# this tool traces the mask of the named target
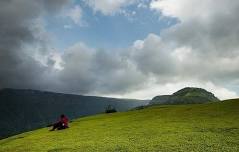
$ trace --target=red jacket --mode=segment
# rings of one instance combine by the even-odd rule
[[[60,119],[62,120],[60,120],[63,125],[67,127],[68,127],[68,121],[69,121],[67,117],[66,116],[62,118]]]

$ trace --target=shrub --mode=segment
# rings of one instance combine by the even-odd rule
[[[105,110],[105,113],[113,113],[117,112],[116,108],[111,105],[108,105]]]

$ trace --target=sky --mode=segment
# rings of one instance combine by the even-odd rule
[[[158,95],[170,94],[185,87],[200,87],[212,92],[220,99],[239,98],[239,1],[231,0],[179,0],[53,0],[0,0],[0,88],[33,89],[67,93],[125,98],[150,99]]]

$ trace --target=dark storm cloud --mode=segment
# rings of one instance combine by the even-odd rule
[[[72,0],[43,0],[44,8],[45,8],[47,12],[54,13],[60,12],[59,11],[59,10],[63,9],[63,8],[72,2]]]
[[[44,46],[43,41],[36,36],[38,33],[31,28],[35,20],[43,14],[47,13],[51,13],[57,11],[65,5],[69,1],[63,0],[52,0],[48,3],[46,3],[50,1],[42,0],[1,0],[0,3],[0,87],[2,88],[6,87],[23,88],[39,88],[42,84],[41,80],[43,79],[43,73],[48,70],[31,56],[36,53],[33,49],[30,53],[24,50],[24,45],[30,45],[33,43],[40,43]]]
[[[0,21],[1,34],[0,41],[1,50],[0,55],[0,87],[2,88],[6,87],[40,89],[64,92],[73,93],[107,92],[120,92],[131,89],[141,83],[144,76],[126,59],[117,53],[113,54],[103,50],[103,51],[92,49],[80,43],[73,46],[66,50],[64,55],[61,56],[63,62],[62,66],[65,68],[61,71],[55,70],[52,68],[56,63],[56,61],[49,58],[49,51],[48,36],[39,18],[47,14],[54,14],[70,2],[69,1],[63,0],[42,0],[38,1],[26,0],[14,0],[10,1],[0,1]],[[47,57],[46,65],[42,64],[40,61]],[[37,58],[34,57],[38,54]]]

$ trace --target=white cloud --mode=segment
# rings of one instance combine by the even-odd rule
[[[138,49],[142,49],[144,46],[144,41],[140,40],[136,40],[133,45],[133,48]]]
[[[222,87],[228,84],[232,84],[236,83],[238,79],[239,71],[236,67],[238,67],[239,49],[239,44],[235,42],[239,39],[238,16],[234,14],[239,14],[238,8],[239,6],[239,1],[231,1],[223,0],[217,1],[216,6],[214,0],[201,0],[203,1],[195,0],[153,0],[150,5],[151,9],[161,12],[165,16],[177,18],[180,22],[174,26],[163,31],[160,37],[164,44],[162,45],[170,46],[172,47],[166,51],[173,57],[172,61],[167,61],[167,63],[176,62],[172,65],[176,68],[176,73],[178,82],[182,81],[186,79],[190,80],[194,78],[201,80],[204,82],[209,82],[216,86],[214,89],[221,98],[233,97],[238,96],[235,92],[228,91],[226,88]],[[163,47],[155,47],[155,51],[160,52]],[[161,52],[157,57],[160,59]],[[159,60],[157,64],[161,64]],[[212,84],[210,88],[213,88]]]
[[[77,43],[65,51],[61,58],[64,64],[62,64],[63,68],[59,73],[60,82],[62,82],[62,88],[61,86],[62,91],[78,93],[92,93],[96,92],[102,94],[107,94],[112,92],[116,92],[121,93],[126,91],[135,90],[132,88],[137,88],[146,78],[141,72],[137,70],[134,64],[129,60],[122,55],[115,52],[109,52],[105,50],[99,50],[89,47],[83,43]]]
[[[188,57],[189,59],[192,51],[191,48],[181,47],[182,48],[178,48],[174,50],[171,54],[175,59],[181,62],[182,62],[188,59]]]
[[[71,18],[72,21],[76,24],[81,26],[85,24],[84,23],[82,19],[83,18],[83,14],[82,9],[79,5],[75,5],[74,7],[70,9],[66,16],[70,18]],[[67,27],[69,27],[68,25]]]
[[[218,7],[222,5],[219,5],[216,9],[215,1],[211,0],[152,0],[151,4],[150,2],[150,7],[151,9],[159,11],[163,13],[163,15],[168,16],[174,17],[178,18],[183,21],[192,19],[196,17],[199,19],[207,19],[215,11],[213,10],[218,11],[218,9],[222,9],[223,7]],[[225,9],[221,10],[223,11]]]

